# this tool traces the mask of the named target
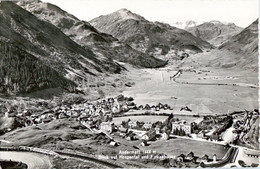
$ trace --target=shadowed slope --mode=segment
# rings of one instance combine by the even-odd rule
[[[87,22],[79,20],[74,16],[54,5],[49,3],[45,3],[40,1],[31,0],[29,1],[22,1],[18,2],[18,5],[31,12],[39,18],[50,23],[56,26],[65,33],[69,37],[80,45],[85,47],[86,49],[91,48],[94,53],[100,58],[106,60],[106,59],[111,60],[115,59],[119,61],[129,63],[135,65],[139,67],[158,67],[163,66],[167,63],[160,60],[136,50],[125,44],[120,42],[115,38],[110,35],[103,33],[98,31]]]

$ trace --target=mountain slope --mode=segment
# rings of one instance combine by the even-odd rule
[[[258,71],[258,54],[259,56],[258,49],[258,19],[255,21],[250,25],[246,28],[244,29],[238,34],[232,37],[230,40],[219,47],[220,50],[227,50],[235,54],[237,58],[229,58],[234,60],[232,62],[236,62],[236,66],[251,69]]]
[[[207,41],[213,45],[215,46],[219,46],[230,39],[230,38],[238,33],[243,29],[239,27],[232,23],[226,24],[222,23],[218,21],[211,21],[209,22],[204,22],[204,23],[197,26],[187,28],[186,30],[190,32],[195,36],[200,38],[203,40]]]
[[[201,50],[213,48],[210,44],[194,36],[188,32],[184,30],[179,29],[175,27],[171,27],[170,25],[158,22],[149,22],[144,18],[125,9],[122,9],[107,15],[97,17],[89,22],[100,31],[106,33],[110,34],[122,41],[128,44],[135,49],[145,53],[155,55],[159,53],[159,55],[167,55],[171,51],[182,50],[186,50],[197,53],[198,52],[203,52]]]
[[[0,93],[11,94],[18,94],[31,92],[42,89],[51,88],[56,88],[58,87],[63,88],[67,88],[75,85],[74,83],[65,78],[59,73],[48,66],[42,63],[39,59],[32,55],[20,49],[13,44],[9,43],[6,39],[1,38],[0,41]]]
[[[38,57],[39,59],[64,75],[73,74],[78,78],[83,78],[84,76],[98,74],[104,72],[118,72],[121,68],[121,66],[106,58],[100,58],[93,53],[89,48],[84,48],[79,45],[73,41],[62,32],[58,28],[51,24],[40,20],[32,14],[12,2],[2,1],[0,8],[0,36],[4,37],[10,40],[11,43],[15,43],[17,47],[33,55]]]
[[[34,0],[30,0],[28,1],[19,1],[18,5],[31,12],[40,19],[48,22],[54,25],[60,29],[69,37],[80,45],[86,48],[91,48],[94,53],[98,56],[102,58],[107,58],[111,60],[115,59],[122,62],[126,62],[137,66],[144,67],[157,67],[165,65],[166,63],[149,55],[140,52],[133,49],[129,46],[120,42],[115,38],[110,35],[103,33],[101,33],[98,31],[87,22],[79,20],[79,19],[56,6],[52,4]]]

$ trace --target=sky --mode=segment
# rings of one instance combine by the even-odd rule
[[[259,0],[41,0],[45,2],[49,2],[58,6],[64,10],[72,14],[78,18],[82,20],[88,21],[92,19],[101,15],[105,15],[111,13],[120,9],[125,8],[146,18],[146,20],[163,22],[171,24],[177,22],[185,22],[191,20],[201,22],[216,20],[224,22],[232,22],[241,27],[246,27],[258,18],[259,14]]]

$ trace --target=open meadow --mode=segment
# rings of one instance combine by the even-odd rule
[[[192,109],[192,113],[197,114],[223,114],[230,113],[234,111],[251,110],[258,107],[258,73],[247,70],[226,69],[211,67],[208,63],[210,59],[209,57],[217,57],[213,50],[212,52],[193,55],[178,66],[171,65],[165,68],[155,69],[134,69],[129,66],[130,71],[126,76],[130,79],[135,82],[134,86],[126,88],[123,92],[124,95],[133,97],[138,105],[146,105],[144,104],[156,105],[160,102],[164,104],[167,104],[173,107],[173,112],[186,114],[187,112],[181,112],[179,108],[187,106]],[[179,69],[183,70],[181,75],[174,80],[170,79]]]

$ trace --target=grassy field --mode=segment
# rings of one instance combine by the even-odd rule
[[[86,161],[74,158],[68,158],[64,159],[57,157],[53,159],[53,168],[62,169],[80,168],[99,168],[101,169],[106,167],[89,161]]]
[[[177,156],[181,154],[187,155],[188,153],[193,152],[195,156],[201,157],[206,154],[211,158],[212,158],[214,154],[216,154],[218,158],[222,158],[225,154],[227,150],[221,145],[217,145],[212,143],[197,141],[185,139],[177,138],[173,139],[171,139],[167,141],[159,140],[155,142],[152,142],[151,145],[150,145],[146,147],[142,147],[142,149],[150,150],[154,150],[158,153],[164,153],[173,156]]]
[[[163,121],[167,119],[169,117],[165,116],[128,116],[126,117],[121,117],[113,118],[113,123],[114,121],[115,125],[119,125],[123,122],[121,121],[127,121],[129,119],[132,121],[137,121],[141,122],[141,121],[145,122],[149,122],[154,123],[158,121]]]
[[[14,118],[0,117],[0,129],[4,129],[11,128],[14,122]]]
[[[134,116],[118,117],[114,117],[113,119],[113,123],[114,121],[115,125],[119,125],[123,122],[121,121],[128,121],[130,119],[132,121],[137,121],[141,122],[141,121],[145,122],[149,122],[154,123],[158,121],[162,121],[162,122],[168,118],[168,116],[157,116],[151,115],[147,116],[145,115],[141,115],[139,116]],[[200,117],[201,118],[191,116],[179,115],[174,115],[174,117],[179,119],[180,120],[184,120],[188,123],[190,123],[196,121],[197,121],[197,122],[202,120],[204,118]]]
[[[78,124],[73,120],[66,119],[64,120],[56,120],[46,124],[41,124],[37,126],[32,126],[21,128],[15,130],[5,134],[5,135],[0,136],[0,139],[5,139],[11,142],[12,143],[6,144],[8,143],[2,143],[3,146],[29,146],[40,147],[46,145],[46,144],[55,143],[59,141],[66,141],[79,138],[88,138],[91,134],[92,133],[87,130],[83,130],[85,129],[79,130],[74,129],[72,128]]]
[[[247,110],[258,108],[258,87],[254,88],[249,86],[258,86],[258,73],[250,70],[244,70],[235,68],[229,69],[210,67],[210,60],[205,58],[210,57],[211,53],[203,53],[191,57],[178,67],[170,66],[159,69],[144,69],[138,70],[129,68],[128,78],[132,79],[136,84],[132,87],[124,90],[123,94],[127,96],[132,96],[137,104],[138,105],[144,105],[147,103],[151,104],[166,103],[173,107],[173,112],[186,114],[188,112],[181,112],[179,108],[186,106],[192,109],[192,113],[207,114],[223,114],[246,109]],[[205,85],[183,84],[177,83],[170,79],[170,76],[174,75],[178,69],[186,69],[177,80],[181,82],[194,83],[209,83],[215,85]],[[230,84],[228,85],[217,85],[219,84]],[[192,70],[194,71],[189,71],[188,69]]]
[[[194,122],[198,123],[203,120],[203,117],[195,117],[191,116],[179,115],[174,115],[174,117],[179,119],[180,120],[184,120],[188,123]]]
[[[130,142],[120,137],[115,136],[115,140],[120,142],[122,144],[116,147],[108,144],[109,139],[104,137],[100,137],[96,138],[97,134],[92,133],[86,129],[74,129],[77,124],[74,120],[67,119],[63,120],[56,120],[46,124],[41,124],[37,126],[33,126],[17,129],[4,135],[0,136],[0,139],[4,139],[11,142],[9,143],[2,142],[1,146],[25,146],[36,147],[53,150],[54,149],[63,150],[67,150],[81,152],[93,155],[109,155],[107,156],[117,155],[120,150],[135,150],[134,146],[139,145],[141,141]],[[66,159],[63,163],[61,159],[54,159],[53,164],[55,167],[68,168],[84,168],[88,167],[99,168],[103,168],[103,166],[97,166],[96,164],[85,162],[80,160],[72,159]],[[118,162],[127,168],[134,167],[142,168],[147,167],[151,168],[155,166],[154,164],[147,165],[142,163],[144,161],[139,161],[119,160]]]

